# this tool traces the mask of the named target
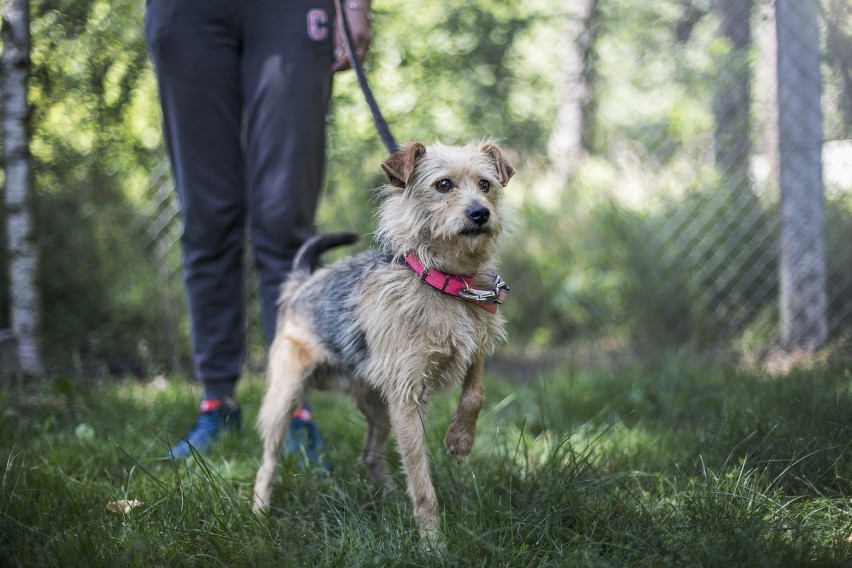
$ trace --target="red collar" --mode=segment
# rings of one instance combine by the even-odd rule
[[[407,263],[421,278],[424,282],[445,293],[466,300],[474,302],[482,308],[493,314],[497,313],[497,305],[503,303],[510,289],[498,274],[494,274],[495,280],[494,287],[490,290],[475,289],[471,284],[473,277],[464,275],[451,275],[432,269],[427,268],[417,257],[413,251],[409,251],[405,257]]]

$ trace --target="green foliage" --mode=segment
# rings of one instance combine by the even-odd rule
[[[849,285],[849,264],[852,259],[852,214],[852,194],[839,194],[826,199],[826,220],[827,264],[827,293],[829,304],[829,325],[837,329],[846,330],[852,329],[852,290]]]
[[[97,364],[101,370],[141,373],[150,362],[152,352],[160,363],[176,364],[175,344],[181,335],[166,328],[170,304],[161,284],[153,257],[141,250],[142,237],[133,230],[145,223],[142,206],[148,190],[149,174],[161,156],[155,89],[141,32],[141,5],[137,2],[72,2],[60,0],[37,3],[33,11],[33,73],[31,95],[34,111],[32,144],[37,193],[36,216],[42,257],[40,283],[43,300],[43,339],[49,367],[66,369]]]
[[[26,384],[0,390],[0,429],[20,434],[0,439],[0,549],[10,565],[190,565],[213,562],[231,566],[279,564],[321,566],[562,566],[567,565],[618,566],[844,566],[850,554],[848,504],[852,475],[848,459],[852,376],[840,365],[774,377],[703,365],[685,351],[652,361],[604,369],[567,365],[525,382],[488,380],[488,401],[479,420],[477,444],[468,464],[458,466],[440,447],[456,399],[453,393],[436,397],[426,423],[434,479],[442,509],[447,549],[429,552],[419,548],[396,452],[389,453],[396,490],[383,493],[357,464],[365,422],[349,400],[329,393],[313,396],[315,413],[331,450],[332,474],[306,472],[285,461],[275,487],[273,512],[263,519],[250,511],[251,490],[261,448],[253,428],[225,440],[208,458],[178,465],[160,458],[181,429],[174,416],[192,417],[197,394],[180,383],[85,381]],[[246,424],[251,424],[264,386],[261,377],[252,377],[240,385]],[[104,505],[123,498],[144,503],[126,515],[110,514]]]
[[[724,187],[700,190],[661,202],[658,206],[647,210],[571,196],[550,209],[526,203],[521,216],[527,223],[523,238],[505,253],[504,276],[516,291],[503,309],[513,324],[513,343],[548,346],[587,337],[612,337],[661,344],[688,343],[706,345],[737,337],[753,324],[765,325],[767,316],[777,325],[778,257],[775,206],[762,204],[751,195],[729,195]],[[834,329],[848,329],[850,322],[848,275],[852,210],[846,197],[826,200],[827,243],[834,243],[828,254],[829,316]],[[579,186],[574,193],[582,195],[591,188]],[[778,336],[763,337],[770,345]]]
[[[524,296],[514,295],[505,310],[513,324],[513,338],[520,343],[549,344],[580,337],[617,337],[674,344],[686,341],[706,345],[735,338],[749,325],[777,311],[777,186],[750,179],[743,163],[731,164],[732,155],[714,153],[714,144],[730,151],[733,144],[714,137],[714,108],[720,76],[731,71],[731,43],[717,37],[718,21],[706,2],[626,2],[601,3],[595,30],[592,126],[592,155],[561,192],[523,206],[524,229],[518,244],[507,253],[506,277]],[[852,213],[847,199],[827,200],[827,232],[832,330],[846,330],[850,280],[839,267],[850,263],[848,219]],[[717,136],[758,137],[747,125],[730,125]],[[687,34],[678,37],[677,31],[687,9],[700,13]],[[755,105],[755,122],[769,120],[762,105]],[[742,64],[755,62],[739,54],[733,72],[742,73]]]
[[[42,252],[41,282],[44,307],[43,339],[50,367],[60,371],[71,368],[143,373],[166,367],[186,368],[189,351],[178,264],[174,218],[162,222],[156,173],[164,158],[155,83],[142,35],[143,3],[127,2],[50,0],[33,6],[33,150],[36,174],[38,235]],[[546,134],[546,115],[555,103],[545,90],[538,90],[537,113],[519,113],[510,100],[526,91],[513,72],[535,78],[519,49],[532,54],[530,34],[547,22],[544,2],[533,2],[512,10],[495,1],[484,1],[463,8],[446,1],[424,8],[400,2],[382,5],[377,20],[371,71],[377,94],[400,140],[440,138],[446,142],[475,141],[486,135],[510,138],[517,147],[541,145]],[[320,227],[355,229],[367,234],[373,227],[370,191],[382,182],[378,164],[385,157],[352,75],[339,76],[330,124],[328,185],[320,214]],[[253,344],[262,344],[255,325],[249,329]],[[412,41],[412,26],[421,31],[413,33],[426,41]],[[6,318],[5,298],[0,304]]]
[[[517,237],[504,256],[503,275],[514,290],[505,308],[516,345],[553,346],[578,338],[652,339],[667,343],[725,341],[747,329],[775,322],[777,287],[775,229],[777,189],[771,182],[734,176],[716,161],[714,103],[731,55],[731,43],[718,37],[719,20],[708,0],[599,1],[588,31],[591,91],[588,158],[572,180],[548,179],[547,142],[558,108],[570,11],[547,0],[409,3],[391,0],[376,5],[373,47],[366,67],[377,98],[398,139],[459,143],[497,137],[518,172],[506,192],[519,214]],[[189,341],[180,275],[177,221],[171,206],[155,81],[142,35],[144,3],[130,0],[46,0],[33,4],[33,134],[38,232],[42,255],[43,341],[50,368],[142,373],[189,367]],[[379,165],[385,154],[352,73],[337,75],[329,129],[327,181],[319,213],[319,230],[355,230],[367,236],[374,229],[375,188],[384,182]],[[827,205],[831,328],[839,334],[850,327],[849,233],[852,202],[830,189]],[[825,115],[830,137],[845,129],[836,51],[825,60]],[[768,116],[759,63],[752,49],[735,64],[749,63],[754,76],[749,141],[757,153]],[[264,359],[254,304],[249,310],[250,363]],[[8,284],[5,270],[0,277],[0,328],[8,325]],[[834,25],[833,46],[847,31]]]
[[[552,41],[555,30],[551,5],[540,0],[530,0],[518,6],[487,0],[464,4],[443,0],[423,5],[393,0],[377,5],[372,52],[366,66],[369,79],[383,113],[399,143],[416,139],[428,144],[436,140],[451,144],[477,142],[487,137],[498,138],[513,152],[535,155],[546,143],[550,121],[557,104],[552,92],[558,76],[552,51],[541,51],[541,38]],[[320,226],[331,230],[345,226],[366,233],[374,229],[372,190],[385,182],[378,165],[386,156],[353,73],[335,77],[335,95],[330,119],[327,190],[320,211]]]

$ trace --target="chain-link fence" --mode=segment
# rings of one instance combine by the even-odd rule
[[[185,351],[189,340],[182,275],[180,247],[181,222],[179,205],[167,158],[162,158],[152,174],[146,209],[140,218],[142,222],[132,228],[132,240],[138,243],[157,270],[155,277],[166,317],[161,330],[168,338],[167,342],[180,346],[177,351]],[[247,284],[245,297],[243,301],[247,308],[246,322],[247,342],[249,351],[248,364],[255,365],[261,361],[265,343],[259,303],[259,289],[252,260],[250,243],[247,241],[245,260]],[[187,357],[182,363],[177,352],[171,362],[180,366],[186,366]]]
[[[580,12],[589,24],[575,37],[589,43],[588,34],[608,34],[587,51],[571,86],[590,84],[592,122],[602,140],[592,141],[592,149],[616,164],[618,189],[613,191],[612,200],[639,214],[630,217],[643,228],[632,237],[635,256],[626,262],[640,262],[630,272],[638,288],[632,297],[647,322],[661,319],[674,338],[724,339],[746,331],[768,334],[788,347],[812,347],[849,329],[852,313],[852,230],[849,207],[852,184],[852,142],[850,136],[850,72],[848,8],[839,3],[733,0],[686,2],[670,20],[654,21],[642,32],[610,33],[623,13],[606,2],[585,2]],[[680,132],[676,115],[703,111],[709,119],[701,132]],[[677,49],[653,51],[673,31]],[[591,67],[596,75],[584,82],[582,75]],[[642,53],[624,54],[624,49],[638,46]],[[620,97],[607,96],[606,88],[618,89]],[[596,93],[604,102],[595,105]]]
[[[568,45],[562,71],[567,73],[551,146],[559,146],[558,134],[570,140],[550,156],[558,191],[571,194],[583,185],[597,187],[600,171],[612,189],[594,205],[601,211],[608,200],[617,213],[607,218],[609,243],[598,246],[627,247],[618,266],[622,309],[639,315],[629,325],[673,341],[693,339],[716,341],[744,336],[806,348],[849,333],[852,326],[852,164],[849,23],[831,19],[848,12],[838,3],[735,0],[684,3],[668,20],[652,20],[641,30],[619,30],[621,11],[613,2],[568,0],[565,14]],[[177,206],[165,165],[152,178],[147,224],[137,229],[147,253],[157,261],[164,298],[180,298]],[[542,318],[535,327],[552,325],[548,318],[576,319],[564,305],[554,310],[541,306],[508,312],[517,319]],[[581,272],[601,261],[599,257],[566,264],[562,290]],[[546,226],[551,239],[569,242],[578,235]],[[676,51],[657,50],[662,37],[674,36]],[[257,343],[260,328],[255,307],[248,322]],[[528,296],[542,295],[521,275]],[[589,333],[606,334],[614,328],[588,326]],[[675,114],[703,113],[708,120],[679,117]],[[604,277],[586,287],[608,287]],[[570,303],[578,296],[569,294],[560,301]],[[619,319],[611,313],[602,313],[602,318]],[[574,119],[559,123],[567,112]],[[561,204],[542,199],[556,209]],[[640,50],[626,57],[624,50]]]
[[[480,0],[463,5],[447,0],[421,5],[389,0],[376,11],[374,43],[367,66],[377,99],[399,140],[468,142],[496,135],[517,172],[505,193],[520,212],[516,242],[504,253],[502,273],[514,290],[504,307],[515,346],[555,347],[577,339],[665,342],[671,344],[810,347],[849,336],[852,325],[852,22],[848,0],[581,0],[504,2]],[[182,282],[179,209],[162,141],[155,82],[140,33],[143,6],[129,0],[109,3],[60,0],[34,9],[33,119],[45,350],[54,367],[139,372],[190,367],[190,340]],[[374,221],[369,189],[380,183],[381,146],[353,77],[337,76],[329,132],[328,182],[319,213],[319,230],[371,232]],[[261,363],[265,351],[254,274],[246,269],[248,361]],[[9,280],[0,275],[0,328],[9,327]]]

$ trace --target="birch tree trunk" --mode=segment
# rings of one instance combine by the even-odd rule
[[[820,43],[818,20],[819,0],[776,0],[780,177],[780,223],[781,227],[780,286],[781,339],[783,348],[814,351],[824,343],[828,334],[827,315],[825,221],[821,158],[823,131],[821,102]]]
[[[27,101],[30,64],[30,11],[29,0],[2,0],[2,31],[3,51],[0,60],[2,67],[2,110],[6,208],[7,218],[11,326],[17,345],[17,356],[20,369],[26,373],[35,374],[42,372],[39,338],[40,318],[40,302],[37,286],[38,252],[35,239],[31,209],[32,177],[29,146],[30,133],[29,128],[30,109]]]

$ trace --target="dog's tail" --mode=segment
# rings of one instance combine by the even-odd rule
[[[361,238],[358,234],[350,232],[341,232],[314,236],[307,240],[299,249],[293,261],[292,270],[297,271],[313,272],[317,267],[319,258],[322,253],[332,248],[353,244]]]

